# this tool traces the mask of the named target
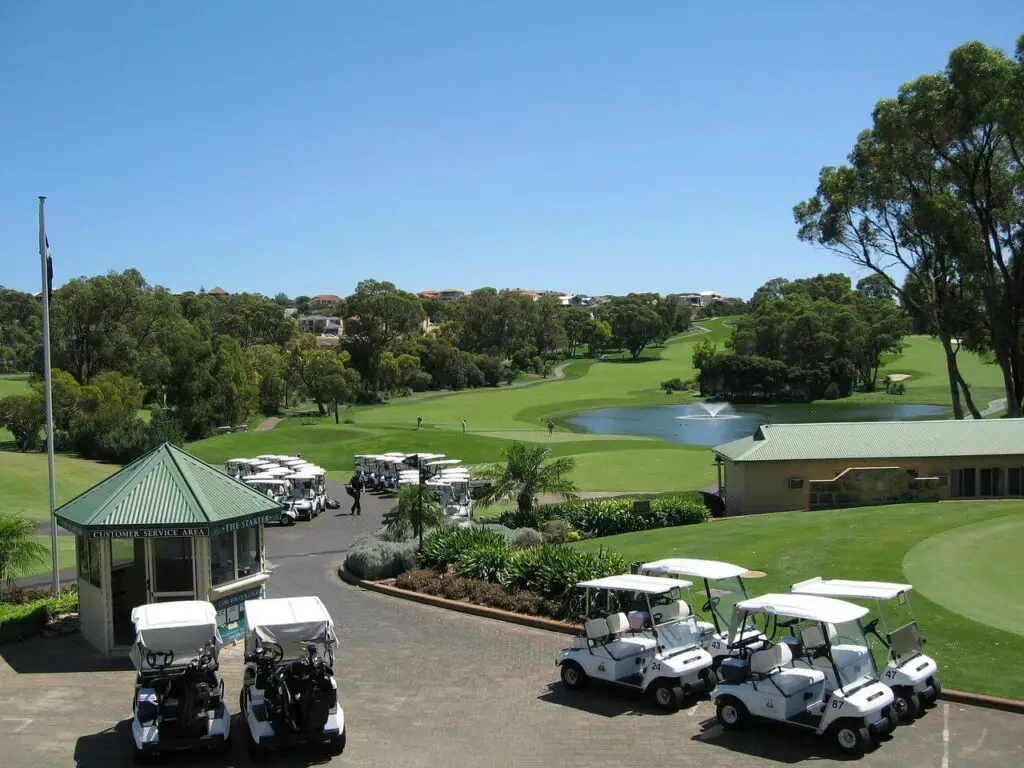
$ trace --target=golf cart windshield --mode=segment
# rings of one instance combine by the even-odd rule
[[[697,587],[696,594],[705,600],[702,607],[702,612],[709,615],[719,633],[727,632],[735,604],[747,598],[746,588],[740,576],[719,579],[703,579],[703,589]],[[749,622],[743,627],[744,631],[754,628],[753,623]]]
[[[135,639],[128,655],[137,670],[141,672],[186,665],[205,651],[217,659],[222,642],[217,628],[216,611],[208,601],[174,601],[173,602],[146,604],[132,609],[131,619],[135,629]]]
[[[829,652],[838,674],[840,686],[844,687],[876,678],[878,673],[874,658],[869,649],[867,638],[859,621],[850,621],[833,625],[825,625],[829,638]]]
[[[681,591],[677,589],[663,595],[652,595],[650,604],[651,622],[660,645],[665,653],[688,649],[699,644],[700,634],[695,618],[685,600],[679,599]]]

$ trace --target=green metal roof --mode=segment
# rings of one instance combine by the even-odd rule
[[[736,462],[755,462],[819,460],[928,458],[986,456],[1024,455],[1024,418],[1005,419],[811,423],[762,425],[754,435],[717,446],[712,449],[719,457]]]
[[[63,527],[75,533],[102,531],[123,531],[140,535],[166,535],[175,530],[187,529],[199,535],[205,535],[212,530],[258,524],[266,519],[275,519],[281,507],[277,502],[169,443],[164,443],[56,510],[57,521]]]

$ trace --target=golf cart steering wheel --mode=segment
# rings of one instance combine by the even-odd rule
[[[172,665],[174,660],[174,655],[173,651],[163,652],[151,651],[147,653],[146,660],[148,665],[152,668],[157,668],[161,669]],[[162,663],[158,664],[157,661],[158,658],[162,658]]]
[[[717,606],[719,601],[719,597],[711,597],[706,601],[702,607],[702,611],[705,613],[711,613]]]
[[[261,645],[269,655],[272,662],[276,664],[283,659],[284,653],[282,646],[275,642],[266,642]]]

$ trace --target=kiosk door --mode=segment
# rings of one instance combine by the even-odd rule
[[[195,572],[194,539],[190,537],[147,538],[147,590],[150,602],[165,602],[179,600],[194,600],[196,580]]]

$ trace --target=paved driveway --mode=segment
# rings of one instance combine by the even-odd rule
[[[376,529],[386,504],[367,497],[362,518],[329,511],[315,522],[269,531],[268,558],[274,570],[269,595],[320,594],[340,627],[341,650],[337,671],[349,729],[348,750],[332,764],[370,767],[493,768],[508,766],[715,766],[719,768],[788,764],[809,761],[826,765],[841,762],[827,746],[811,738],[767,731],[725,735],[715,723],[708,700],[674,715],[663,715],[635,696],[611,691],[570,694],[558,687],[553,655],[567,641],[564,636],[448,612],[359,590],[340,583],[334,572],[352,536]],[[83,656],[80,639],[63,639],[0,647],[0,764],[6,768],[42,768],[73,765],[118,768],[131,762],[130,737],[126,731],[132,674],[107,668],[97,657]],[[893,739],[859,762],[865,766],[1004,766],[1024,764],[1024,717],[942,703],[913,726],[900,728]],[[223,667],[230,702],[235,699],[241,664],[237,649],[226,650]],[[317,755],[292,754],[268,760],[269,765],[298,766],[325,761]],[[232,758],[202,760],[201,765],[248,765],[240,742]],[[197,762],[183,755],[167,764],[187,766]]]

